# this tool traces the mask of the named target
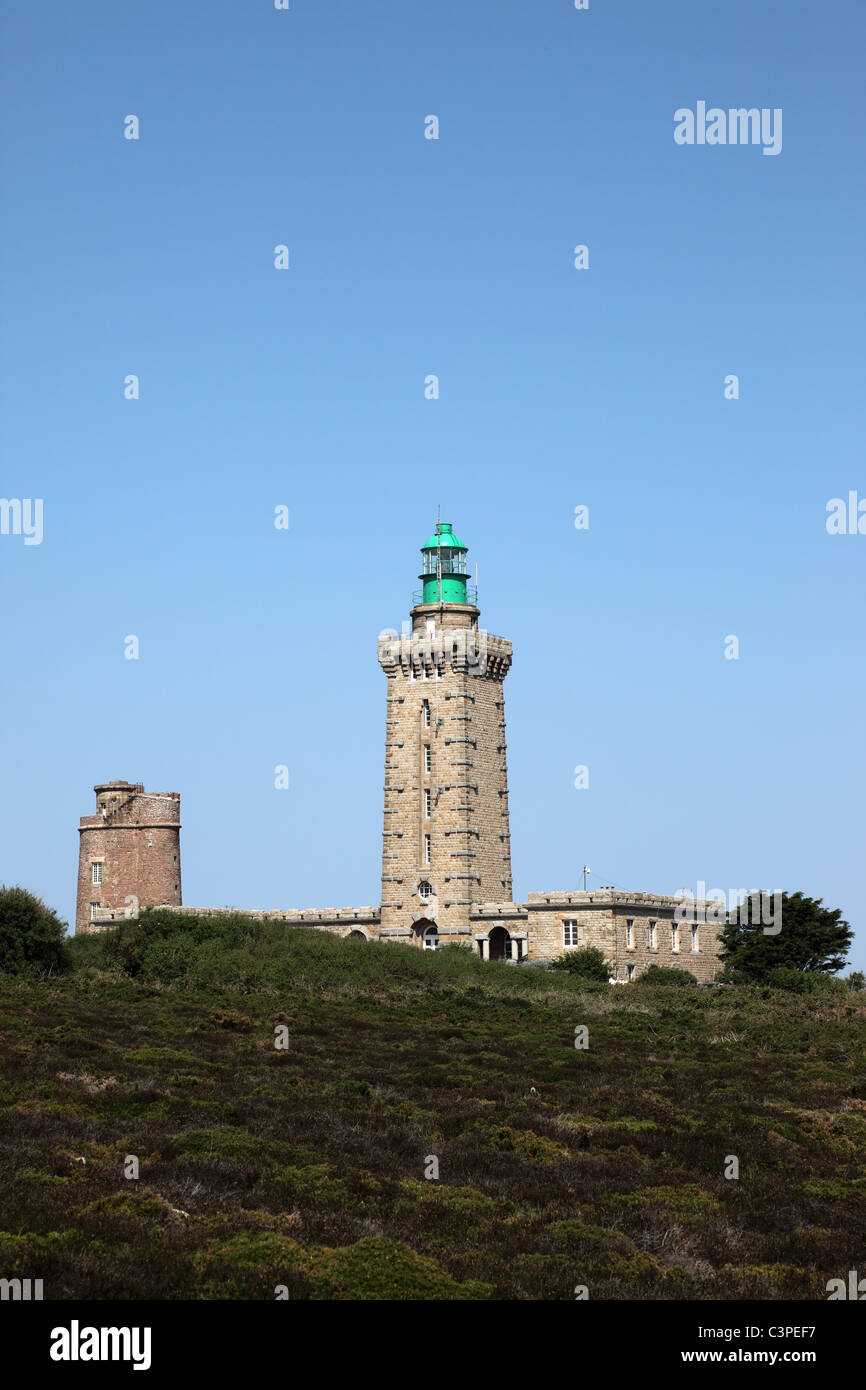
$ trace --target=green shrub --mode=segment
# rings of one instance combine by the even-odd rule
[[[605,958],[603,951],[596,947],[588,946],[568,951],[550,963],[550,968],[584,979],[607,983],[612,973],[612,968]]]
[[[647,970],[637,977],[637,983],[648,985],[659,985],[680,987],[698,984],[697,978],[690,972],[680,968],[651,965]]]
[[[124,920],[95,935],[83,964],[107,971],[119,971],[142,983],[166,984],[191,989],[221,990],[227,987],[245,994],[301,987],[306,989],[329,985],[349,974],[353,988],[382,988],[398,980],[426,985],[491,988],[495,972],[469,949],[450,948],[435,953],[394,949],[391,944],[343,939],[310,926],[287,923],[280,918],[252,919],[231,910],[205,916],[181,914],[169,909],[144,910],[138,920]],[[506,971],[500,984],[511,994],[532,994],[543,987],[543,980],[531,972]]]
[[[772,988],[787,990],[799,994],[832,994],[846,988],[843,982],[832,976],[815,971],[800,970],[791,966],[780,965],[768,970],[765,982]]]

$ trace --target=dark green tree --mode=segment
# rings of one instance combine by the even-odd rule
[[[66,924],[35,895],[20,887],[0,887],[0,972],[11,974],[64,974],[71,966],[65,938]]]
[[[780,895],[780,911],[769,911],[769,895],[764,893],[763,916],[760,893],[750,894],[741,907],[732,912],[720,936],[721,957],[725,965],[726,979],[742,983],[772,983],[773,973],[780,970],[833,974],[843,968],[853,937],[851,926],[842,919],[841,909],[832,910],[824,907],[821,900],[814,900],[798,892]]]

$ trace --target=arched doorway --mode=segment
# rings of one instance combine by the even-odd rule
[[[354,928],[348,935],[349,937],[366,941],[367,937],[363,931]]]
[[[424,950],[439,950],[439,937],[438,928],[435,923],[425,918],[420,918],[414,925],[416,933],[420,939],[420,944]]]
[[[510,960],[512,951],[511,937],[505,928],[501,926],[496,926],[489,933],[489,954],[488,958],[492,961]]]

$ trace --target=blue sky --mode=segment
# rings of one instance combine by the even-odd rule
[[[600,884],[669,893],[686,886],[796,888],[839,908],[861,934],[851,962],[864,968],[864,535],[827,535],[827,501],[866,491],[863,451],[863,4],[736,0],[719,6],[564,0],[296,0],[282,13],[268,1],[19,4],[3,10],[3,497],[44,499],[43,544],[0,534],[1,881],[22,883],[73,917],[79,815],[92,811],[94,782],[122,777],[182,793],[184,902],[255,907],[360,905],[379,902],[385,682],[376,660],[376,634],[404,619],[438,505],[478,563],[483,625],[515,643],[506,689],[515,894],[578,886],[584,862]],[[783,109],[783,150],[674,144],[674,111],[698,103]],[[290,790],[274,790],[275,765],[290,767]],[[139,116],[140,140],[123,139],[126,115]],[[290,246],[290,270],[274,269],[276,245]],[[128,374],[140,376],[140,400],[123,398]],[[575,765],[590,767],[589,790],[573,787]],[[440,399],[424,399],[427,374],[440,377]],[[589,268],[573,268],[575,245],[589,246]],[[126,635],[140,638],[139,660],[124,659]],[[278,504],[292,514],[288,532],[272,525]],[[439,117],[439,140],[423,138],[427,115]],[[573,527],[579,504],[590,507],[589,530]],[[739,638],[739,660],[724,659],[728,634]],[[723,394],[730,373],[740,377],[739,400]]]

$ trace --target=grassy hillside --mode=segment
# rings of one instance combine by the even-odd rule
[[[813,997],[750,989],[590,988],[548,972],[483,963],[459,950],[424,953],[269,925],[196,923],[163,917],[162,926],[125,928],[118,939],[76,942],[76,974],[40,983],[1,978],[0,1275],[44,1278],[46,1298],[273,1298],[279,1284],[294,1298],[573,1299],[575,1285],[586,1284],[592,1299],[824,1298],[826,1281],[859,1266],[866,1218],[866,998],[842,987]],[[740,1179],[724,1179],[725,1156],[739,1157]],[[140,1179],[123,1177],[126,1155],[140,1159]],[[574,1029],[589,1026],[589,1050],[574,1048]],[[287,1025],[289,1050],[274,1048],[274,1029]],[[439,1181],[424,1178],[429,1155],[439,1156]]]

